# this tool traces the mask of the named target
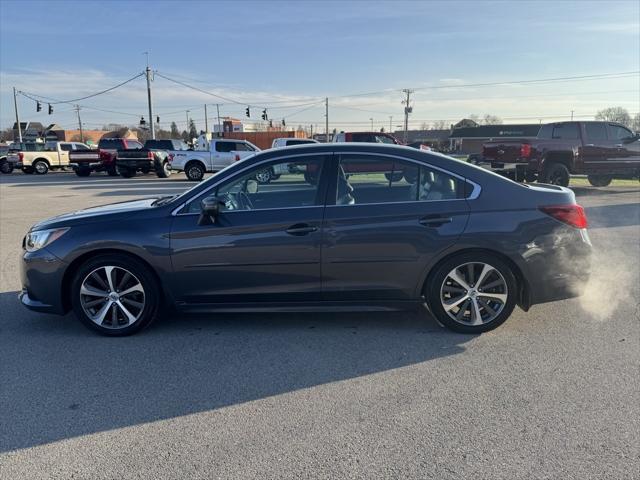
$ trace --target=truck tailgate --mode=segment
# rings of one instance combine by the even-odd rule
[[[521,149],[523,144],[528,144],[528,142],[522,141],[503,141],[501,142],[488,142],[484,144],[482,152],[483,156],[486,160],[504,163],[510,163],[517,162],[521,156]]]

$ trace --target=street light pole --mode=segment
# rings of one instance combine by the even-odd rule
[[[389,133],[392,133],[392,126],[393,116],[389,116],[389,122],[390,120],[389,127]]]
[[[76,105],[75,109],[77,114],[79,126],[81,143],[82,141],[84,144],[83,128],[80,115],[80,106],[78,105]]]
[[[22,131],[20,122],[19,117],[17,103],[16,94],[16,90],[14,86],[13,89],[14,105],[15,111],[16,123],[18,131],[19,138],[19,142],[22,143],[23,140],[22,135]]]
[[[152,109],[151,83],[151,70],[149,67],[148,63],[145,71],[147,84],[148,104],[149,120],[151,136],[152,139],[156,139],[155,134],[154,119]],[[147,54],[147,60],[148,58],[148,52],[144,52]]]
[[[371,130],[373,133],[374,127],[374,119],[372,118],[370,118],[371,124]]]
[[[328,97],[326,97],[325,100],[325,107],[326,111],[325,113],[326,119],[325,123],[326,133],[326,143],[329,143],[329,108]]]

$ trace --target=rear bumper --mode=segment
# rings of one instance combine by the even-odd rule
[[[577,229],[569,228],[550,236],[537,239],[527,245],[522,255],[528,269],[527,279],[529,286],[528,304],[533,305],[581,296],[590,277],[592,252],[592,246],[586,229]]]
[[[95,162],[79,163],[75,162],[68,165],[74,170],[83,169],[100,170],[104,168],[104,165],[100,162]]]
[[[116,169],[124,169],[147,170],[154,170],[157,166],[157,162],[152,160],[147,159],[137,160],[131,159],[133,160],[118,160],[116,163]]]

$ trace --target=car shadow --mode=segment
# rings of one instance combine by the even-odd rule
[[[624,204],[604,205],[600,206],[586,207],[585,209],[589,225],[589,229],[608,228],[640,225],[640,203],[622,203]]]
[[[93,433],[218,409],[280,394],[400,368],[461,353],[473,336],[450,333],[424,314],[416,312],[327,314],[251,314],[173,315],[160,320],[149,329],[130,338],[106,338],[90,332],[70,315],[64,317],[48,316],[26,311],[17,300],[17,292],[0,293],[0,307],[3,313],[0,322],[0,375],[3,387],[0,396],[3,427],[0,431],[0,451],[11,451]]]

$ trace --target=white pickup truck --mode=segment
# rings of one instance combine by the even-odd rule
[[[209,150],[173,150],[168,152],[170,155],[170,165],[171,171],[184,171],[187,179],[194,181],[201,181],[206,172],[216,172],[233,163],[233,162],[241,160],[260,151],[258,147],[245,140],[219,139],[213,139],[208,142]]]

